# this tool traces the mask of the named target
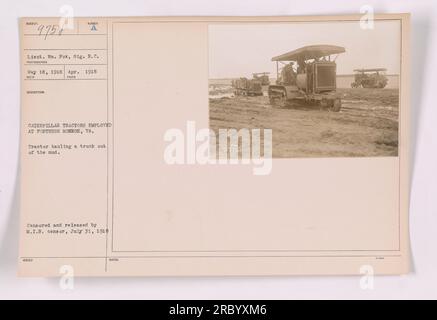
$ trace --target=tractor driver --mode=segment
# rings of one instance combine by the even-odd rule
[[[282,77],[284,84],[292,85],[296,83],[296,73],[293,67],[293,62],[288,63],[290,64],[285,65],[283,69],[282,70]]]
[[[297,61],[298,65],[297,73],[299,74],[304,73],[305,73],[306,66],[305,59],[303,57],[299,57]]]

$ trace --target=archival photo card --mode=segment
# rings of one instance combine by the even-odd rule
[[[72,271],[75,276],[236,276],[322,275],[401,274],[409,272],[408,200],[409,196],[409,14],[383,14],[375,15],[245,17],[75,17],[73,21],[61,21],[57,18],[28,17],[20,19],[21,91],[20,238],[19,275],[24,276],[58,276]]]

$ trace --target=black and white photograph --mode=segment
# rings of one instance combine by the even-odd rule
[[[217,25],[209,25],[209,117],[211,129],[272,128],[273,140],[273,158],[321,157],[389,157],[398,155],[398,138],[401,50],[401,33],[400,20],[377,20],[368,25],[359,20],[347,21],[280,23]]]

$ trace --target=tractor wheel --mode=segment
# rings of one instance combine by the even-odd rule
[[[320,100],[319,104],[320,104],[321,109],[327,109],[327,108],[329,109],[331,104],[330,102],[332,101],[325,98],[321,99],[323,100]]]
[[[335,112],[339,112],[341,109],[341,99],[334,99],[329,101],[329,108],[328,106],[329,111]]]
[[[282,108],[286,106],[286,99],[284,95],[280,95],[282,96],[278,97],[276,104],[278,107]]]
[[[269,98],[270,104],[273,106],[279,107],[281,108],[286,106],[286,99],[284,94],[280,94],[282,95],[278,95],[270,96]]]

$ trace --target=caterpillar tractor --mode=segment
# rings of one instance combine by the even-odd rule
[[[384,88],[387,84],[388,80],[385,74],[386,70],[385,68],[376,68],[372,69],[355,69],[354,82],[350,84],[352,88],[357,88],[361,87],[366,88]]]
[[[269,86],[268,93],[270,104],[274,106],[284,107],[291,103],[317,104],[324,109],[335,112],[339,112],[341,108],[341,96],[336,91],[336,60],[339,54],[345,52],[345,48],[339,46],[329,45],[313,45],[303,47],[272,58],[271,60],[276,62],[277,77],[276,84]]]

